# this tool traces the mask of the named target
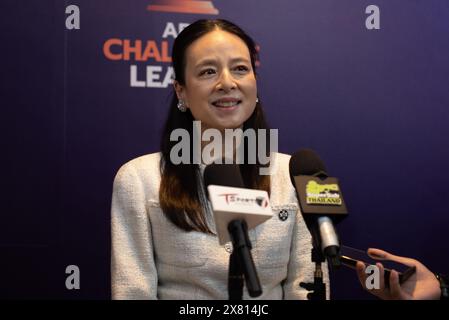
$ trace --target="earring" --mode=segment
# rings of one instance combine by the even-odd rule
[[[256,98],[256,103],[259,103],[259,98]]]
[[[178,109],[182,112],[186,112],[187,108],[183,100],[179,100],[177,106]]]

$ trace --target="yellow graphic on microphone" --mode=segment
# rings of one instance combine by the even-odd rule
[[[314,205],[338,205],[338,206],[342,205],[342,199],[340,195],[340,192],[338,184],[320,184],[315,181],[311,180],[306,184],[306,200],[307,204]]]

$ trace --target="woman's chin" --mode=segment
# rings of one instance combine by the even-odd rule
[[[237,122],[232,121],[228,122],[222,122],[218,124],[217,125],[215,128],[221,131],[225,130],[226,129],[230,129],[232,130],[242,128],[243,124],[242,122]]]

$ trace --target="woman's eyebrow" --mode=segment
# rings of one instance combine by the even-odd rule
[[[205,65],[213,65],[217,63],[217,60],[212,58],[205,58],[207,59],[200,60],[200,62],[196,64],[195,68],[197,68],[201,67]],[[238,62],[250,63],[250,62],[247,58],[241,57],[235,57],[237,58],[233,58],[229,61],[232,63],[240,63]]]
[[[250,63],[250,62],[247,58],[241,57],[236,57],[238,58],[233,58],[231,59],[231,63],[236,63],[241,62]]]
[[[207,59],[200,60],[200,62],[196,64],[195,68],[198,68],[205,65],[212,65],[216,63],[216,60],[211,58],[205,58]]]

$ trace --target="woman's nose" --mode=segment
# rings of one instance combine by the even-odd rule
[[[220,90],[227,92],[231,90],[236,88],[236,86],[237,86],[233,77],[229,70],[223,70],[223,72],[222,72],[217,85],[217,89]]]

